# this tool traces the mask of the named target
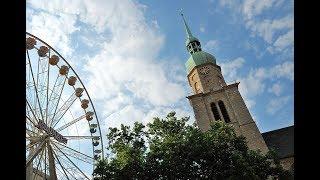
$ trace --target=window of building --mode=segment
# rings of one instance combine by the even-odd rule
[[[191,78],[192,81],[196,80],[195,79],[195,74],[193,74]]]
[[[211,103],[211,109],[214,116],[215,120],[220,120],[221,119],[219,114],[218,109],[215,103]]]
[[[224,119],[226,123],[229,123],[230,121],[230,119],[225,106],[223,102],[223,101],[220,100],[218,103],[220,110]]]

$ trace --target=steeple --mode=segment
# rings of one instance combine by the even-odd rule
[[[201,46],[200,42],[197,38],[193,36],[189,27],[188,24],[187,24],[183,14],[181,10],[180,13],[182,17],[184,24],[185,29],[187,37],[185,44],[190,54],[192,54],[196,52],[201,51]]]
[[[220,66],[216,64],[216,60],[214,56],[201,49],[200,41],[193,36],[182,12],[180,12],[182,17],[186,33],[186,47],[190,54],[190,56],[185,64],[187,72],[187,76],[190,87],[192,88],[193,94],[187,97],[193,109],[197,125],[203,131],[207,131],[210,127],[212,121],[222,120],[234,127],[236,135],[243,135],[246,139],[248,143],[248,147],[253,150],[259,149],[264,153],[268,151],[268,148],[255,123],[238,89],[238,83],[228,84],[225,81]]]
[[[193,37],[191,32],[186,22],[182,11],[180,13],[183,19],[184,23],[187,36],[187,38],[189,38]]]
[[[186,65],[187,72],[188,74],[197,66],[207,63],[211,63],[216,64],[216,60],[214,56],[202,50],[200,41],[195,37],[193,36],[189,27],[185,19],[184,15],[181,9],[180,14],[182,17],[186,33],[187,36],[185,44],[187,48],[187,49],[191,56],[190,57],[187,61],[185,65]]]

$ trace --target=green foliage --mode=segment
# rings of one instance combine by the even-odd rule
[[[196,125],[187,125],[188,117],[177,119],[174,112],[170,112],[164,119],[156,118],[145,127],[143,124],[136,122],[132,128],[122,125],[120,129],[112,128],[107,136],[109,140],[109,150],[112,152],[113,156],[99,162],[94,172],[95,179],[199,179],[263,179],[272,178],[288,179],[291,175],[287,172],[283,170],[274,151],[271,151],[264,155],[257,151],[249,150],[244,137],[236,135],[232,127],[220,121],[215,122],[211,124],[211,128],[207,131],[203,133]]]

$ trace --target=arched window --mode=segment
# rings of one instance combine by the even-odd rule
[[[195,82],[194,85],[194,87],[197,94],[200,90],[199,83]]]
[[[225,106],[223,102],[223,101],[220,100],[218,103],[220,110],[226,123],[229,123],[230,121],[230,119]]]
[[[220,120],[221,119],[216,105],[215,103],[211,103],[211,109],[214,116],[215,120]]]

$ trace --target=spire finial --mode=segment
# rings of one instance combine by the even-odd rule
[[[185,20],[182,9],[181,7],[180,11],[180,15],[181,15],[184,22],[186,33],[188,38],[192,37],[192,34]]]

